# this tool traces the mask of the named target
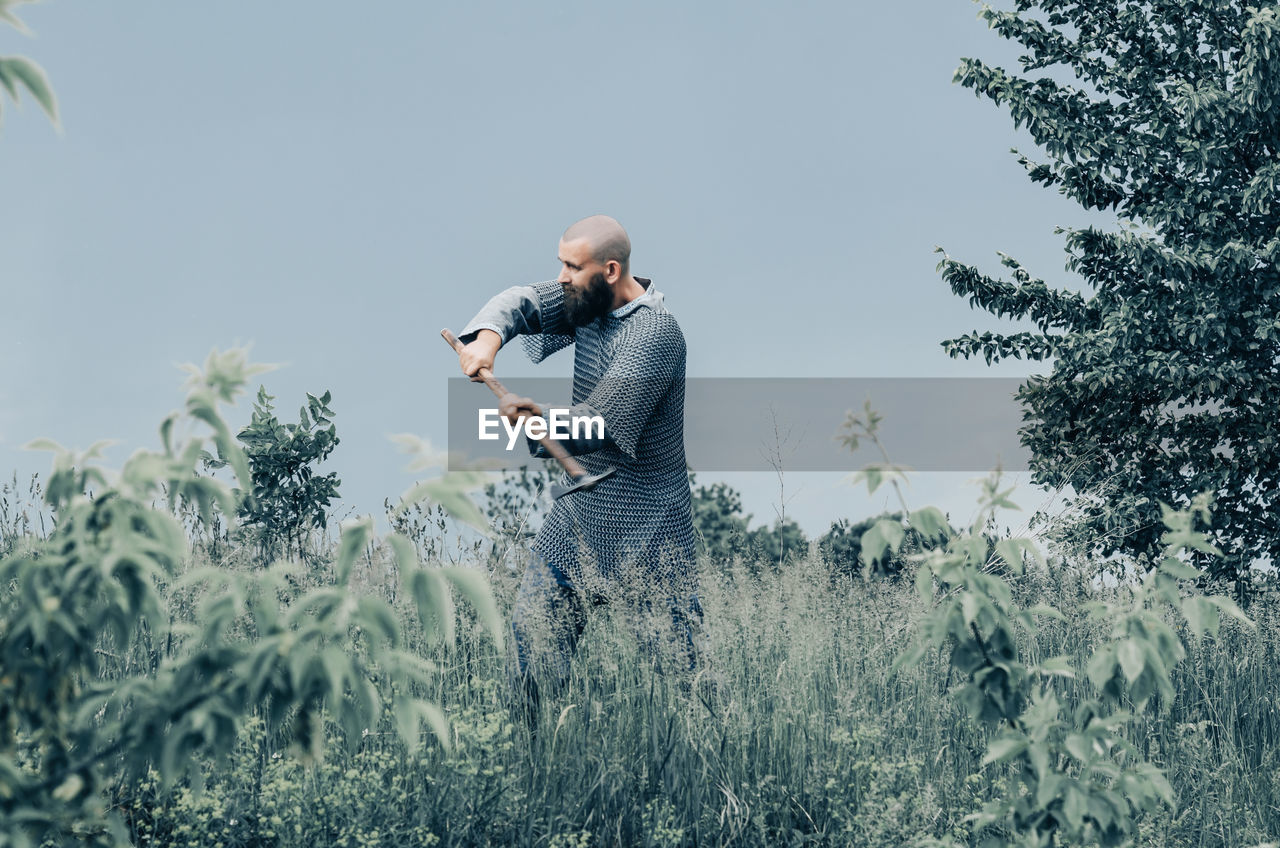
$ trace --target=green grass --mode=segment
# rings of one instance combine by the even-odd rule
[[[544,705],[536,738],[508,714],[505,662],[466,615],[435,691],[423,693],[443,704],[454,725],[455,750],[446,755],[432,738],[411,757],[387,721],[346,750],[335,729],[323,763],[307,764],[272,745],[255,720],[246,727],[240,751],[228,763],[208,764],[205,788],[161,797],[153,785],[117,787],[118,804],[128,812],[140,845],[446,845],[599,846],[824,845],[897,846],[944,836],[972,840],[965,816],[1012,784],[1002,766],[980,767],[986,736],[951,700],[947,657],[931,656],[919,667],[894,677],[889,666],[907,644],[922,608],[910,585],[835,578],[824,562],[809,560],[757,575],[741,568],[701,563],[707,661],[689,693],[636,645],[635,627],[617,606],[593,609],[567,690]],[[1177,699],[1144,713],[1133,740],[1143,755],[1164,769],[1180,796],[1177,810],[1141,821],[1143,843],[1173,846],[1255,845],[1280,834],[1278,698],[1280,694],[1279,600],[1265,594],[1248,610],[1260,626],[1253,634],[1227,625],[1220,640],[1195,646],[1175,674]],[[1079,573],[1030,574],[1013,582],[1018,595],[1062,608],[1068,621],[1046,626],[1029,652],[1086,659],[1100,632],[1083,618],[1091,593]],[[388,592],[396,577],[375,553],[357,576],[365,591]],[[505,612],[514,596],[516,574],[505,570],[493,576]],[[1066,681],[1062,691],[1070,700],[1082,684]]]

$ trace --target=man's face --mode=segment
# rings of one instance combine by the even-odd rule
[[[605,266],[594,259],[585,239],[567,243],[561,240],[559,255],[563,267],[558,280],[564,289],[566,318],[575,327],[586,326],[609,312],[613,301],[613,290],[609,284]]]

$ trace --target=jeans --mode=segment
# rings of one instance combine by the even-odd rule
[[[597,606],[608,602],[602,594],[587,598],[559,568],[533,553],[521,581],[513,611],[512,633],[515,650],[516,689],[523,699],[522,707],[527,710],[526,719],[535,722],[542,693],[554,696],[567,685],[571,661],[587,620],[586,603]],[[670,609],[672,630],[677,648],[686,660],[686,671],[692,671],[698,662],[694,634],[702,619],[702,608],[694,591],[681,598],[670,592],[662,598]],[[652,635],[637,634],[639,641],[654,658],[659,656],[660,640]],[[641,600],[640,612],[649,612],[652,604],[647,600]]]

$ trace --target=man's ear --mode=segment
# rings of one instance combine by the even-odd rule
[[[606,281],[611,285],[620,281],[622,273],[621,263],[616,260],[608,260],[605,264],[605,271]]]

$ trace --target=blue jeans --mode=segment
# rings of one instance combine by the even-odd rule
[[[541,692],[554,696],[568,683],[570,662],[586,624],[586,604],[601,605],[608,600],[599,594],[587,599],[563,571],[533,552],[524,572],[513,611],[512,629],[519,689],[525,698],[523,706],[530,710],[529,719],[536,717]],[[681,599],[672,594],[664,598],[670,609],[673,632],[677,645],[687,659],[686,670],[692,671],[697,661],[694,630],[702,621],[702,609],[695,592]],[[642,637],[641,641],[652,655],[658,657],[658,640]],[[646,612],[651,602],[642,601],[642,606]]]

